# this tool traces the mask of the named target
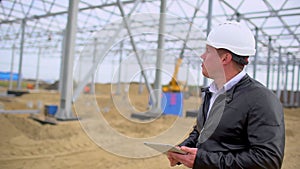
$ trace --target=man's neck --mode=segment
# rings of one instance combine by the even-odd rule
[[[221,89],[226,82],[225,78],[226,79],[225,77],[219,77],[221,78],[216,78],[214,79],[214,83],[215,83],[218,90]]]
[[[235,77],[235,76],[241,72],[242,71],[234,71],[236,72],[231,72],[226,75],[226,82],[230,81],[231,79]]]
[[[217,78],[214,79],[214,81],[218,89],[221,89],[224,85],[226,83],[236,76],[236,75],[240,73],[242,71],[233,71],[225,73],[225,76],[221,76]]]

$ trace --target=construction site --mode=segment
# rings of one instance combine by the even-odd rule
[[[53,0],[9,1],[0,1],[0,119],[0,168],[10,169],[21,168],[52,168],[57,169],[72,168],[76,169],[87,168],[119,168],[123,169],[140,168],[148,169],[187,168],[183,165],[171,167],[165,154],[154,150],[144,145],[145,142],[156,142],[176,145],[182,142],[188,136],[196,122],[200,106],[203,101],[201,88],[209,86],[212,80],[203,76],[201,65],[203,61],[200,57],[206,50],[206,37],[214,27],[225,21],[237,21],[249,27],[255,38],[256,54],[249,57],[249,62],[244,71],[251,77],[270,89],[281,102],[284,110],[285,132],[285,148],[282,169],[297,169],[300,163],[300,66],[300,4],[294,0],[265,1],[257,0],[240,0],[236,1],[224,0],[103,0],[68,0],[57,1]]]

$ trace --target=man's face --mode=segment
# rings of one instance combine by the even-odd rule
[[[206,51],[200,56],[203,60],[202,65],[202,73],[205,77],[213,79],[220,77],[224,77],[224,73],[223,66],[221,62],[221,58],[215,48],[208,45],[206,45]]]

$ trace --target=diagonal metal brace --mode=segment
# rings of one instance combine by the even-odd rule
[[[144,78],[148,92],[149,92],[151,101],[155,104],[152,105],[156,105],[156,99],[153,92],[152,92],[153,90],[151,86],[148,81],[146,74],[145,74],[143,66],[136,47],[135,42],[132,35],[131,30],[128,23],[127,19],[125,15],[122,3],[120,0],[118,0],[117,3],[118,6],[120,11],[123,18],[124,25],[127,30],[128,34],[129,34],[130,42],[132,46],[134,52],[140,68],[141,70],[142,75]]]
[[[84,88],[88,83],[90,78],[94,75],[94,73],[96,70],[99,64],[103,59],[104,55],[105,57],[106,52],[102,52],[99,57],[97,57],[95,61],[91,67],[86,75],[78,86],[74,91],[73,95],[72,102],[75,102],[80,94]],[[122,24],[120,24],[120,26],[116,31],[114,35],[107,44],[104,49],[107,49],[111,47],[115,41],[122,29]],[[128,18],[131,14],[136,8],[139,2],[139,0],[137,0],[134,5],[134,6],[129,13],[129,14]]]

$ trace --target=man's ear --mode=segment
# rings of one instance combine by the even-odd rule
[[[232,58],[232,55],[229,53],[225,53],[222,58],[223,59],[221,59],[223,64],[227,64],[231,62]]]

